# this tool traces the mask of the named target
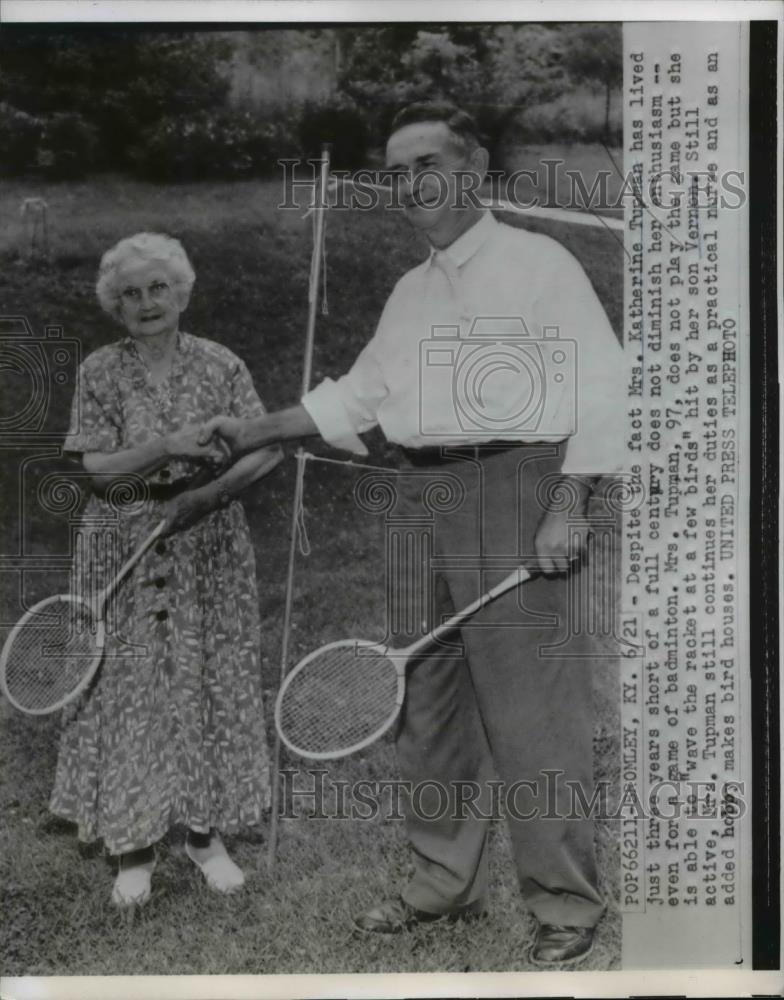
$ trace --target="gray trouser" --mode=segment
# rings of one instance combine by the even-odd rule
[[[488,816],[492,811],[488,781],[501,780],[496,789],[512,796],[513,817],[505,808],[523,900],[540,922],[593,927],[605,909],[598,891],[591,819],[563,818],[573,806],[565,781],[579,782],[587,801],[591,801],[593,705],[591,659],[541,648],[558,643],[564,633],[567,603],[567,579],[538,576],[490,604],[442,645],[409,666],[406,700],[396,736],[400,774],[422,793],[407,803],[407,829],[416,871],[402,895],[413,907],[432,912],[454,911],[482,897],[486,891]],[[543,509],[535,493],[542,476],[558,472],[562,460],[558,447],[537,445],[510,450],[481,460],[400,469],[397,513],[410,536],[419,532],[421,545],[408,546],[408,558],[420,563],[398,574],[394,613],[398,622],[413,621],[425,631],[505,577],[518,557],[533,553],[533,537]],[[455,796],[471,797],[471,786],[483,789],[471,807],[456,808]],[[451,808],[443,809],[443,795],[431,783],[436,782],[448,792]],[[518,818],[539,807],[537,818]]]

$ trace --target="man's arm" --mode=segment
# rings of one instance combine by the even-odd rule
[[[266,445],[320,435],[329,445],[361,455],[367,455],[367,448],[358,436],[376,426],[378,409],[389,393],[383,369],[383,348],[378,345],[384,340],[390,324],[394,327],[396,289],[387,301],[379,321],[375,335],[359,354],[348,372],[336,380],[327,378],[304,395],[301,404],[250,420],[222,417],[213,418],[204,425],[199,441],[206,444],[213,435],[218,446],[222,443],[225,451],[236,456]]]
[[[577,381],[573,433],[567,438],[563,469],[564,476],[601,476],[621,471],[626,458],[625,430],[626,422],[626,359],[601,302],[580,262],[560,246],[543,282],[535,308],[538,323],[557,328],[561,339],[573,347]]]
[[[227,416],[216,416],[203,425],[199,437],[199,443],[204,445],[214,437],[219,440],[233,456],[239,456],[266,446],[288,440],[294,440],[319,435],[319,429],[303,405],[299,404],[293,407],[246,420]]]
[[[566,441],[561,487],[576,500],[567,510],[548,510],[542,518],[535,537],[535,550],[542,571],[547,574],[566,571],[571,560],[581,556],[585,538],[569,537],[569,516],[585,512],[592,490],[603,474],[613,473],[621,467],[625,453],[623,433],[625,406],[625,362],[623,353],[602,305],[580,263],[563,248],[558,248],[544,278],[536,305],[537,320],[541,324],[558,328],[561,337],[574,343],[578,377],[575,432]]]
[[[217,443],[223,442],[225,450],[236,456],[267,445],[319,435],[332,446],[363,455],[368,452],[358,435],[377,425],[377,410],[388,391],[372,340],[358,356],[349,372],[336,381],[328,378],[304,396],[301,403],[289,408],[248,420],[226,417],[214,417],[203,426],[199,441],[205,444],[214,435]]]

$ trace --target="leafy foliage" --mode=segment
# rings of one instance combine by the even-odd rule
[[[451,100],[474,113],[491,153],[495,153],[512,121],[530,116],[530,138],[553,139],[555,130],[539,127],[535,111],[564,95],[577,82],[597,82],[610,87],[617,85],[621,71],[621,39],[613,25],[555,25],[539,24],[447,25],[398,25],[351,29],[343,37],[345,54],[339,82],[342,91],[350,95],[367,114],[377,142],[382,141],[397,107],[414,100]],[[562,118],[559,138],[576,138],[582,133],[581,123]],[[588,58],[595,45],[596,56]]]
[[[176,181],[212,178],[238,178],[270,173],[279,157],[291,154],[297,143],[285,121],[259,117],[247,111],[218,110],[199,112],[186,117],[166,116],[142,132],[140,143],[129,151],[129,158],[137,175],[154,181]]]
[[[602,88],[605,93],[605,112],[604,131],[606,140],[610,138],[610,100],[613,89],[622,86],[623,74],[622,63],[619,56],[622,46],[622,25],[611,22],[603,22],[580,25],[571,25],[567,33],[567,46],[565,55],[570,75],[575,81],[584,82]]]
[[[4,103],[0,103],[0,148],[3,152],[0,158],[0,173],[11,175],[23,174],[36,166],[37,151],[43,130],[43,123],[40,118],[26,113]]]
[[[393,115],[408,101],[448,98],[474,113],[496,166],[501,166],[505,139],[515,133],[528,142],[612,139],[610,98],[622,79],[620,27],[612,24],[460,24],[394,23],[356,27],[198,31],[141,28],[6,26],[0,36],[0,135],[3,151],[0,173],[15,174],[36,169],[53,178],[75,178],[91,170],[129,170],[145,178],[243,177],[269,170],[277,156],[315,156],[323,140],[332,141],[335,166],[350,168],[366,165],[367,150],[384,144]],[[573,100],[578,87],[582,97],[604,93],[604,122],[600,123],[599,97],[590,97],[591,112],[586,102]]]
[[[0,101],[51,124],[47,131],[50,136],[48,160],[57,163],[60,145],[65,151],[54,169],[54,175],[76,176],[77,167],[83,173],[92,168],[128,166],[130,150],[142,140],[143,133],[166,116],[186,116],[224,105],[229,85],[219,69],[230,52],[225,40],[210,33],[184,32],[154,32],[125,29],[37,29],[6,27],[0,35]]]
[[[37,165],[47,177],[60,180],[81,178],[87,168],[94,160],[97,143],[97,129],[78,112],[64,112],[50,115],[45,118],[37,159]]]
[[[307,103],[302,111],[298,127],[299,153],[306,159],[319,157],[323,142],[331,142],[330,163],[336,169],[356,169],[365,163],[369,140],[369,131],[364,117],[354,103],[339,99],[318,103]]]

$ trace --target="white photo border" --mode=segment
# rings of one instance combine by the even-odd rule
[[[8,977],[0,979],[0,996],[14,1000],[104,1000],[108,995],[119,1000],[214,1000],[218,998],[269,998],[330,997],[373,998],[468,996],[472,997],[681,995],[726,997],[784,993],[784,972],[691,970],[525,973],[287,975],[261,976]],[[777,182],[779,194],[784,188],[782,169],[782,44],[784,40],[784,6],[776,0],[690,0],[678,3],[647,0],[597,0],[589,5],[577,0],[484,0],[344,0],[157,0],[153,5],[147,0],[0,0],[0,31],[3,24],[140,22],[152,25],[179,22],[194,24],[281,23],[285,24],[417,21],[691,21],[770,20],[778,22],[778,95]],[[777,218],[778,330],[784,330],[782,296],[782,200],[779,196]],[[779,368],[784,357],[779,335]]]

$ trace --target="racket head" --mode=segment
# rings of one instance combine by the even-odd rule
[[[371,744],[387,731],[399,713],[405,693],[405,666],[407,658],[401,654],[391,655],[386,646],[364,640],[350,639],[326,644],[302,659],[283,680],[275,705],[275,726],[282,741],[295,755],[315,760],[330,760],[347,756]]]
[[[0,689],[9,702],[18,710],[28,715],[44,715],[54,712],[76,698],[90,682],[101,661],[105,637],[105,623],[88,602],[72,594],[61,594],[44,600],[30,608],[11,630],[0,654]]]

